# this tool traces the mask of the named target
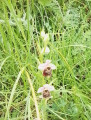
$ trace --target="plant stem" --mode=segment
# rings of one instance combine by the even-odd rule
[[[43,116],[43,120],[47,120],[47,114],[46,110],[47,104],[47,99],[42,99],[43,109],[42,107]]]

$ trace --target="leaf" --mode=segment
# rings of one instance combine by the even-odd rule
[[[46,6],[50,4],[53,0],[38,0],[38,1],[41,5]]]

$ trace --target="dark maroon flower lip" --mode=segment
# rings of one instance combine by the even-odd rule
[[[43,93],[43,98],[47,98],[50,97],[50,91],[48,90],[44,90]]]
[[[48,68],[44,69],[43,74],[43,76],[51,76],[52,74],[52,69],[50,67],[46,67]]]

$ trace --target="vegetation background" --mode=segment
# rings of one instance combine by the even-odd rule
[[[40,118],[44,120],[91,120],[91,0],[31,0],[0,0],[0,120],[34,120],[40,113]],[[38,88],[42,86],[45,83],[50,83],[55,86],[55,90],[52,94],[53,98],[47,101],[46,107],[42,100],[40,99],[37,93]],[[49,79],[44,77],[38,69],[39,61],[45,63],[46,59],[50,59],[57,67],[57,71],[53,71],[52,77]],[[42,56],[42,60],[40,51],[43,46],[43,42],[40,36],[41,29],[45,29],[45,33],[49,33],[49,40],[48,45],[50,49],[50,54]],[[39,110],[36,113],[36,108]],[[44,109],[45,115],[43,112]]]

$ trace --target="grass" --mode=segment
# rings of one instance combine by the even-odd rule
[[[91,6],[91,0],[67,0],[54,0],[51,2],[39,0],[39,2],[36,0],[4,0],[0,2],[0,120],[34,120],[36,117],[39,120],[90,120],[91,118],[91,61]],[[37,69],[39,64],[44,62],[49,59],[57,66],[56,70],[52,71],[52,77],[48,78],[44,77],[41,72]],[[56,88],[52,93],[53,98],[45,102],[44,100],[39,98],[39,94],[37,92],[38,88],[42,87],[45,84],[51,84]],[[41,50],[45,45],[42,39],[40,33],[44,29],[45,33],[49,33],[49,40],[47,45],[50,49],[50,53],[46,55],[41,54]]]

